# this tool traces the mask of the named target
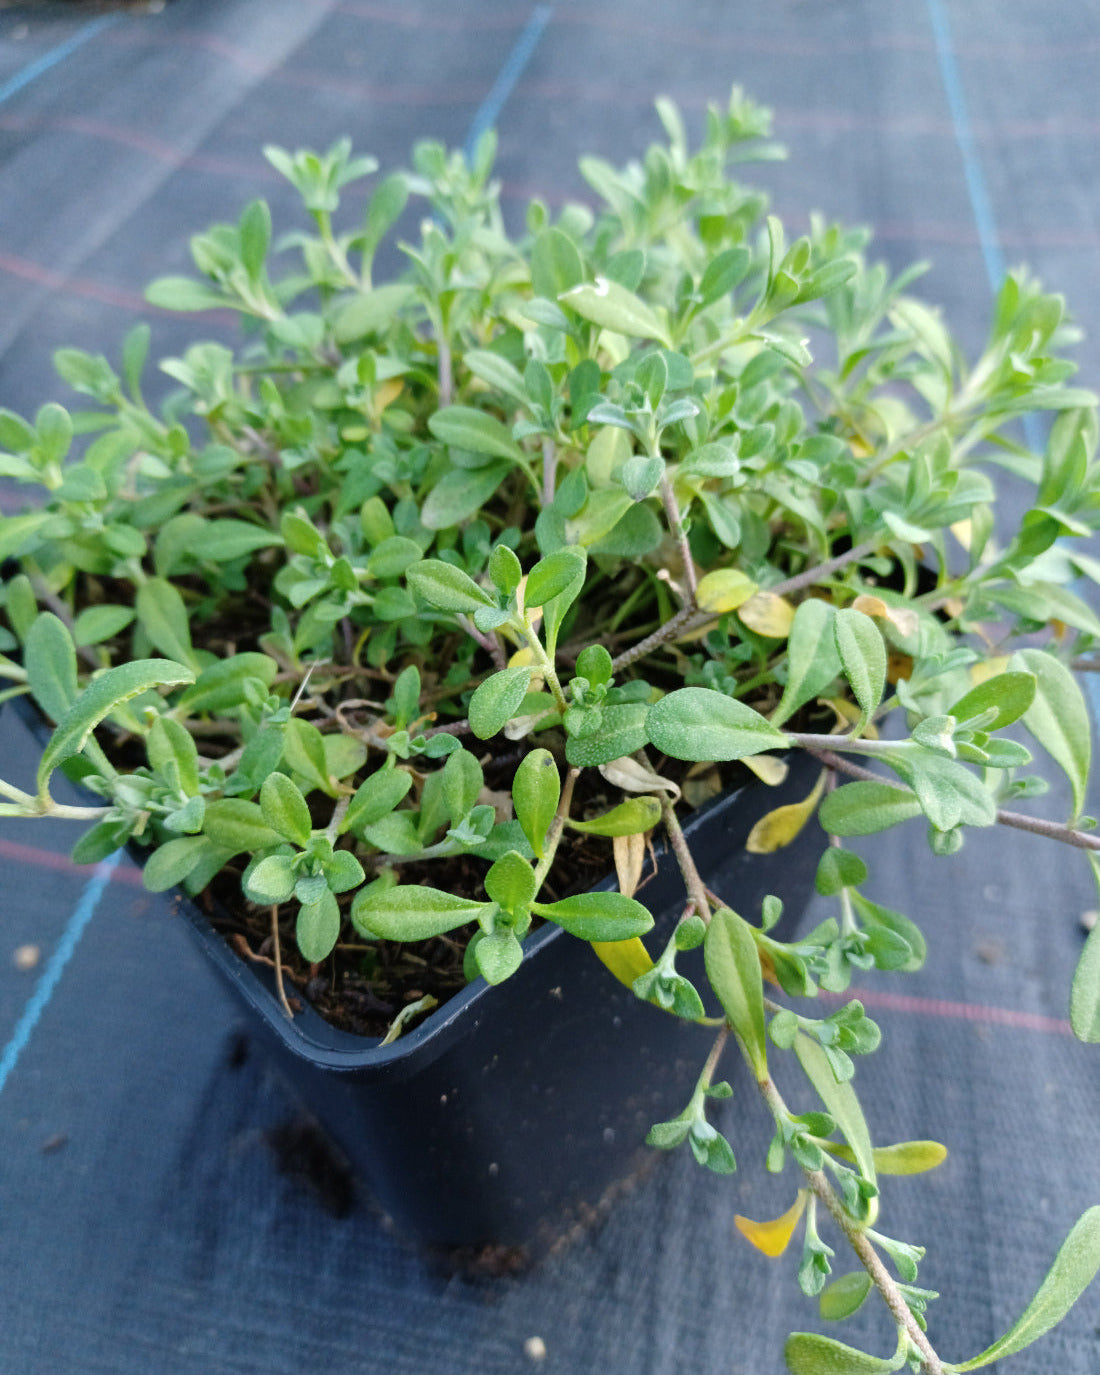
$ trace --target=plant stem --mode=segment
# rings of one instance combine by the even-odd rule
[[[688,892],[697,913],[704,922],[710,924],[711,908],[706,889],[676,815],[673,803],[666,797],[662,797],[662,816],[669,839]]]
[[[542,505],[544,509],[549,507],[554,499],[555,491],[556,463],[556,447],[552,438],[544,437],[542,445]]]
[[[480,631],[469,618],[460,613],[456,618],[467,634],[490,655],[496,668],[501,670],[507,666],[507,660],[504,649],[496,635]]]
[[[853,562],[857,562],[873,553],[883,541],[879,536],[854,546],[847,551],[764,590],[776,595],[786,595],[812,585],[827,578]]]
[[[536,889],[537,893],[552,866],[558,846],[561,840],[571,804],[575,784],[581,770],[575,767],[570,769],[563,786],[557,810],[546,835],[543,857],[535,868]]]
[[[674,638],[699,616],[694,605],[684,605],[670,620],[639,642],[616,657],[613,661],[613,671],[617,672]]]
[[[672,485],[665,470],[660,481],[660,494],[672,533],[678,544],[684,569],[684,576],[689,595],[685,605],[694,609],[696,604],[697,579],[692,554],[678,505]]]
[[[274,965],[276,985],[279,1001],[288,1019],[292,1021],[294,1015],[286,995],[284,984],[281,957],[280,936],[278,920],[278,907],[274,904],[271,908],[271,925],[274,954]]]
[[[903,1329],[922,1354],[922,1375],[945,1375],[942,1362],[917,1323],[898,1287],[860,1226],[848,1215],[841,1200],[822,1171],[812,1170],[802,1166],[802,1172],[811,1191],[826,1207],[875,1285],[899,1327]],[[789,1116],[787,1106],[773,1081],[766,1076],[757,1080],[758,1087],[774,1120],[779,1121]]]

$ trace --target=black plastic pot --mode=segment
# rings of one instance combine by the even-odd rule
[[[524,1246],[538,1253],[638,1167],[649,1127],[683,1110],[714,1034],[640,1002],[610,975],[587,944],[548,924],[529,937],[518,973],[494,989],[478,979],[415,1029],[388,1047],[333,1028],[308,1006],[288,1021],[263,970],[239,960],[186,898],[182,905],[198,941],[251,1014],[250,1019],[307,1108],[338,1144],[401,1232],[436,1247]],[[750,828],[763,813],[807,795],[818,766],[799,755],[785,784],[772,789],[754,781],[698,811],[685,828],[707,884],[735,909],[756,920],[763,896],[775,892],[786,904],[785,922],[799,916],[811,891],[821,835],[815,822],[793,846],[768,856],[750,856],[743,847]],[[672,855],[662,853],[657,874],[639,894],[658,918],[647,944],[656,953],[683,911],[685,891]]]

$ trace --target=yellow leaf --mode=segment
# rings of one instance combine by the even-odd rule
[[[740,761],[763,782],[769,786],[777,786],[784,782],[789,772],[789,767],[786,761],[773,755],[765,754],[745,757]]]
[[[766,1222],[756,1222],[739,1215],[735,1215],[735,1226],[757,1249],[767,1256],[774,1258],[781,1256],[787,1248],[805,1208],[807,1199],[806,1191],[800,1190],[794,1204],[780,1217]]]
[[[788,637],[796,610],[791,603],[781,596],[765,591],[758,591],[738,608],[739,618],[749,629],[764,637],[780,639]]]
[[[705,575],[699,582],[696,594],[697,606],[704,612],[722,614],[736,609],[741,606],[758,591],[758,586],[745,573],[735,569],[719,569]]]
[[[916,633],[919,623],[919,617],[911,607],[894,607],[889,605],[879,597],[867,594],[860,594],[851,604],[851,608],[860,611],[869,616],[886,620],[893,625],[901,636],[907,638]]]
[[[530,646],[524,646],[511,655],[508,661],[508,667],[527,667],[534,666],[537,662],[533,651]],[[530,690],[538,690],[533,688]]]
[[[645,858],[645,837],[641,832],[629,835],[617,835],[612,838],[614,860],[620,892],[628,897],[632,897],[640,880]],[[614,942],[616,946],[622,943]]]
[[[400,396],[404,388],[404,384],[401,379],[395,377],[380,383],[375,390],[370,408],[373,416],[376,420],[389,405]]]
[[[635,937],[627,940],[612,942],[591,942],[592,947],[599,959],[620,982],[630,988],[636,978],[652,969],[654,964],[640,938]]]
[[[972,539],[972,521],[969,517],[954,523],[949,527],[956,538],[965,550],[969,551]]]
[[[783,848],[794,840],[815,810],[824,789],[826,774],[823,770],[811,793],[801,802],[782,806],[766,814],[753,827],[746,842],[746,851],[755,854],[767,854]]]
[[[999,656],[983,661],[979,661],[972,665],[969,671],[971,680],[976,686],[1008,670],[1010,663],[1010,656]]]

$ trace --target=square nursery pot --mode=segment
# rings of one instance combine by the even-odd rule
[[[200,945],[247,1009],[250,1028],[266,1047],[303,1106],[344,1153],[400,1233],[440,1250],[465,1252],[474,1262],[482,1248],[517,1248],[537,1256],[577,1223],[592,1219],[597,1204],[658,1153],[643,1145],[650,1126],[683,1110],[715,1034],[639,1001],[606,970],[589,946],[548,922],[526,939],[521,968],[499,987],[476,980],[415,1028],[388,1046],[332,1027],[307,1004],[289,1021],[277,1003],[269,971],[240,960],[189,899],[179,905]],[[754,822],[777,806],[804,799],[820,766],[797,754],[784,784],[768,788],[754,779],[698,810],[684,826],[705,881],[736,910],[757,921],[763,896],[773,892],[785,901],[784,925],[799,917],[812,892],[821,835],[814,821],[790,848],[765,856],[747,854],[744,843]],[[686,892],[672,854],[660,851],[657,872],[639,893],[656,916],[656,927],[646,939],[652,953],[663,947],[684,908]],[[690,976],[702,973],[701,950],[679,958],[679,968]]]

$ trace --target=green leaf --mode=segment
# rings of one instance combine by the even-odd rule
[[[39,510],[13,516],[0,515],[0,560],[17,555],[35,545],[31,538],[41,525],[54,518],[54,512]]]
[[[514,461],[524,461],[524,452],[513,438],[509,429],[500,420],[484,411],[464,405],[453,405],[438,410],[428,418],[428,426],[432,434],[442,442],[459,449]]]
[[[1081,690],[1069,669],[1051,654],[1039,649],[1024,649],[1016,654],[1013,661],[1036,678],[1036,691],[1033,703],[1023,715],[1023,723],[1036,740],[1061,767],[1069,779],[1073,796],[1073,821],[1081,814],[1085,801],[1091,758],[1091,729],[1088,708]]]
[[[449,755],[443,768],[441,779],[443,801],[453,825],[457,825],[475,805],[484,783],[483,771],[479,762],[471,752],[460,748]]]
[[[1072,1029],[1079,1040],[1086,1043],[1100,1043],[1100,935],[1100,923],[1089,935],[1077,964],[1073,978],[1070,1000],[1070,1018]]]
[[[294,893],[297,875],[290,856],[283,854],[273,854],[263,858],[249,868],[243,881],[244,891],[251,901],[261,905],[279,905],[288,901]]]
[[[542,607],[568,590],[579,579],[582,584],[586,566],[586,558],[582,550],[568,546],[542,558],[530,571],[524,591],[524,605],[529,608]]]
[[[292,718],[286,725],[284,740],[284,762],[311,785],[331,796],[337,795],[330,774],[323,736],[316,726],[299,718]]]
[[[477,513],[511,471],[511,464],[498,462],[471,469],[456,467],[434,484],[421,508],[421,520],[426,529],[449,529]]]
[[[472,694],[469,704],[469,719],[471,730],[480,739],[487,739],[498,733],[518,711],[527,693],[533,671],[531,667],[513,667],[501,670],[487,677]]]
[[[703,762],[722,762],[735,760],[784,745],[786,737],[764,717],[744,704],[712,689],[691,687],[672,691],[650,709],[646,723],[647,739],[660,751],[673,758]]]
[[[285,836],[267,825],[259,804],[240,798],[221,798],[207,803],[202,832],[229,854],[254,853],[285,843]]]
[[[407,570],[406,578],[413,591],[432,606],[440,610],[470,615],[480,607],[497,605],[494,598],[463,572],[452,565],[441,560],[427,559]]]
[[[788,640],[788,678],[781,700],[771,719],[775,726],[788,719],[798,708],[822,693],[842,672],[842,664],[834,629],[837,614],[831,604],[817,598],[810,598],[800,603],[795,613]]]
[[[655,339],[668,348],[673,347],[667,330],[653,310],[635,294],[617,283],[603,277],[597,277],[594,283],[582,283],[558,294],[558,300],[586,320],[596,325],[633,338]]]
[[[512,850],[507,852],[491,866],[484,880],[485,890],[489,898],[514,915],[527,911],[536,894],[536,878],[531,866],[518,852]]]
[[[242,212],[239,222],[241,261],[250,279],[255,282],[261,277],[271,237],[271,217],[269,207],[261,198],[248,203]]]
[[[795,1333],[789,1336],[784,1348],[784,1357],[790,1375],[878,1375],[899,1370],[904,1363],[904,1352],[889,1360],[878,1358],[822,1335],[805,1333]]]
[[[583,281],[585,267],[575,242],[560,229],[551,227],[540,232],[533,246],[531,256],[531,270],[532,288],[536,296],[553,301]]]
[[[743,918],[726,908],[718,908],[708,928],[704,948],[707,977],[725,1012],[728,1020],[741,1043],[758,1078],[767,1075],[767,1058],[762,974],[758,950],[750,928]]]
[[[474,947],[474,956],[479,972],[491,986],[500,984],[514,973],[522,961],[523,953],[521,943],[511,930],[502,930],[487,934],[483,934]]]
[[[938,831],[947,832],[960,825],[989,826],[996,822],[996,801],[977,776],[961,763],[919,745],[911,745],[883,756],[885,762],[910,786],[917,797],[925,814]]]
[[[853,1151],[857,1165],[864,1178],[874,1185],[877,1175],[872,1144],[861,1106],[850,1082],[838,1082],[824,1048],[816,1041],[800,1030],[795,1036],[794,1047],[797,1056],[808,1078],[821,1098],[826,1110],[834,1120]],[[874,1216],[866,1220],[873,1223]],[[872,1200],[872,1208],[877,1211]]]
[[[339,937],[341,921],[339,907],[335,896],[326,889],[315,902],[304,904],[300,907],[296,924],[296,938],[299,950],[305,960],[312,964],[321,963],[331,953]]]
[[[174,585],[161,578],[150,578],[139,586],[136,597],[136,607],[138,620],[153,646],[166,656],[188,663],[194,663],[188,615],[182,596]]]
[[[993,709],[997,713],[994,719],[982,723],[982,729],[991,732],[1001,729],[1013,723],[1027,712],[1035,698],[1037,687],[1036,677],[1029,672],[1015,672],[1001,673],[977,685],[952,705],[949,712],[961,726]]]
[[[158,893],[166,891],[180,884],[191,872],[204,853],[208,843],[203,836],[185,836],[168,841],[157,848],[146,860],[142,872],[143,885],[148,891]]]
[[[136,613],[132,607],[117,605],[97,605],[85,609],[76,616],[73,623],[73,639],[76,645],[82,647],[97,644],[114,638],[133,621]]]
[[[702,306],[707,307],[724,297],[745,277],[751,265],[752,257],[750,250],[743,245],[737,245],[718,254],[707,264],[699,284],[699,294]]]
[[[542,748],[531,751],[524,757],[516,771],[512,786],[513,803],[516,817],[537,859],[543,859],[546,835],[553,821],[560,798],[560,780],[556,763],[550,751]]]
[[[225,518],[204,520],[188,542],[188,550],[197,560],[223,563],[251,554],[263,548],[273,547],[283,543],[282,535],[244,520]]]
[[[78,693],[77,663],[73,641],[67,628],[57,616],[50,612],[42,612],[36,617],[27,633],[24,651],[24,661],[32,696],[44,713],[55,723],[60,722],[76,700]]]
[[[558,560],[556,554],[548,557],[556,559],[551,568],[552,576],[548,574],[547,581],[560,586],[560,590],[543,601],[543,629],[547,653],[552,660],[556,651],[558,634],[566,614],[579,595],[584,585],[586,574],[586,562],[584,554],[579,550],[562,550],[557,552],[567,555],[566,559]],[[572,577],[562,587],[558,576],[572,568]],[[542,595],[536,582],[536,595]],[[526,587],[530,588],[530,577]]]
[[[548,904],[531,903],[531,911],[552,921],[582,940],[601,942],[617,941],[643,935],[653,927],[653,917],[641,903],[620,893],[600,891],[579,895]]]
[[[1014,1326],[1001,1338],[979,1355],[961,1364],[948,1366],[951,1371],[962,1372],[973,1370],[1012,1355],[1029,1345],[1060,1322],[1091,1282],[1100,1268],[1100,1206],[1094,1206],[1085,1212],[1071,1230],[1034,1298]]]
[[[180,698],[179,709],[190,714],[205,712],[224,712],[240,707],[248,702],[247,686],[253,679],[266,691],[273,682],[279,667],[276,660],[265,654],[250,651],[240,653],[219,661],[203,669],[191,687],[187,688]]]
[[[190,796],[197,794],[200,787],[198,753],[194,739],[180,723],[170,717],[157,717],[146,736],[145,745],[149,761],[154,770],[163,773],[170,764],[175,767],[183,791]]]
[[[398,885],[381,892],[365,890],[356,896],[351,909],[352,921],[360,933],[400,941],[422,940],[441,934],[478,919],[492,910],[493,905],[464,899],[442,890],[418,885]]]
[[[886,679],[887,659],[886,648],[882,635],[872,619],[858,610],[848,608],[836,612],[834,627],[835,641],[843,669],[862,712],[864,721],[869,720],[881,702]]]
[[[274,772],[265,779],[260,789],[260,805],[264,822],[301,848],[305,848],[309,843],[312,832],[312,823],[307,802],[299,788],[286,774]]]
[[[646,723],[652,709],[645,703],[622,703],[603,708],[600,728],[594,734],[582,737],[570,736],[566,743],[566,759],[573,767],[594,767],[612,762],[643,748],[648,742]]]
[[[359,788],[352,799],[345,817],[344,829],[358,833],[363,827],[374,824],[392,812],[408,793],[412,785],[412,776],[403,769],[383,768],[368,777]]]
[[[600,816],[584,821],[569,820],[567,824],[573,829],[589,834],[611,837],[639,834],[649,831],[661,820],[661,804],[657,798],[650,796],[639,796],[627,800]]]
[[[845,837],[873,834],[920,815],[922,810],[919,800],[908,790],[885,783],[857,781],[842,786],[827,796],[821,804],[819,819],[824,830],[838,836]]]
[[[851,1316],[861,1307],[873,1287],[871,1279],[866,1271],[856,1271],[838,1277],[823,1289],[819,1298],[819,1314],[826,1321],[839,1321]]]
[[[85,687],[58,725],[41,756],[37,774],[38,788],[43,791],[53,770],[62,762],[80,752],[94,728],[113,710],[132,698],[159,686],[172,686],[193,681],[194,675],[191,669],[169,660],[153,659],[132,661],[107,670]]]
[[[231,300],[215,289],[189,278],[174,276],[159,278],[145,289],[145,298],[150,304],[165,310],[187,312],[221,308],[235,304]]]
[[[381,285],[367,292],[353,295],[336,312],[333,323],[334,340],[341,345],[350,344],[372,334],[385,332],[401,309],[415,298],[415,290],[410,284],[396,282]]]
[[[846,888],[859,886],[867,879],[868,871],[865,863],[857,854],[831,845],[823,854],[818,866],[815,883],[817,892],[823,896],[835,896]]]

